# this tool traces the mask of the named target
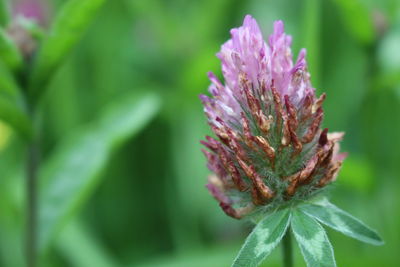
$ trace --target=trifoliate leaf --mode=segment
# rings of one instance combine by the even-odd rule
[[[238,255],[234,261],[232,267],[245,267],[258,266],[272,251],[280,242],[286,231],[290,221],[290,213],[288,209],[284,209],[267,215],[264,219],[261,220],[250,234],[246,240]]]
[[[297,209],[292,212],[291,226],[292,230],[301,250],[303,256],[306,262],[308,267],[317,267],[321,266],[328,267],[336,266],[334,256],[333,249],[329,241],[325,231],[321,225],[312,217],[304,213],[300,210]]]
[[[361,241],[367,243],[374,245],[381,245],[384,243],[380,236],[373,230],[367,226],[362,222],[356,218],[332,204],[327,201],[317,203],[300,205],[300,209],[307,214],[314,217],[322,223],[346,235]]]

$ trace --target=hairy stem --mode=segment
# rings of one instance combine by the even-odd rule
[[[284,267],[293,267],[293,253],[291,235],[291,231],[290,227],[289,227],[286,232],[284,238],[283,236],[282,246],[283,264]]]

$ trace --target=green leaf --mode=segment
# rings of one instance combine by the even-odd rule
[[[288,209],[284,209],[267,215],[264,219],[261,220],[247,238],[232,266],[237,267],[243,266],[244,267],[258,266],[272,251],[280,242],[286,231],[290,221],[290,213]]]
[[[384,242],[375,231],[371,229],[359,220],[332,204],[326,201],[315,204],[305,204],[300,206],[300,209],[307,214],[314,217],[321,222],[326,225],[346,235],[361,241],[374,245],[382,245]]]
[[[6,96],[10,98],[16,98],[21,97],[20,91],[21,93],[21,91],[14,77],[10,71],[4,64],[1,60],[0,62],[0,95]]]
[[[44,40],[38,53],[35,60],[30,81],[30,89],[32,94],[37,95],[41,93],[45,88],[48,82],[52,77],[54,73],[62,63],[64,59],[80,39],[101,7],[105,0],[69,0],[62,8],[55,20],[48,35]]]
[[[8,67],[14,71],[16,71],[20,70],[23,64],[23,60],[22,56],[15,43],[12,39],[10,39],[6,32],[5,32],[3,28],[0,28],[0,60],[4,62]]]
[[[71,265],[77,267],[85,267],[89,266],[104,267],[118,266],[118,264],[103,245],[96,237],[88,226],[79,219],[74,219],[67,225],[60,235],[57,244],[58,249],[68,260]]]
[[[77,211],[84,203],[99,182],[100,174],[105,167],[115,147],[126,141],[145,127],[155,115],[160,105],[159,98],[152,94],[148,94],[137,100],[135,96],[130,95],[110,107],[101,115],[99,121],[63,140],[50,157],[43,165],[40,171],[41,187],[39,201],[39,249],[43,252],[48,246],[52,238],[61,228]]]
[[[5,98],[0,96],[0,119],[7,123],[26,139],[30,139],[32,137],[32,133],[31,122],[29,118],[26,113],[25,113],[12,102]]]
[[[32,125],[30,120],[26,112],[20,91],[20,89],[17,84],[14,78],[8,69],[4,65],[0,60],[0,119],[7,123],[11,126],[20,134],[25,138],[28,139],[32,137]]]
[[[291,226],[292,230],[301,250],[303,256],[306,262],[308,267],[329,266],[336,266],[332,247],[329,241],[325,231],[321,225],[313,218],[308,215],[297,209],[292,212]]]

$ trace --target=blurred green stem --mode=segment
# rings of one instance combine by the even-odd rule
[[[284,267],[293,267],[293,254],[291,236],[291,231],[290,227],[289,227],[286,232],[284,238],[283,236],[282,246],[283,264]]]
[[[26,238],[27,250],[27,266],[32,267],[36,266],[36,242],[37,208],[37,178],[38,156],[38,152],[39,154],[37,143],[33,142],[28,149],[27,170],[27,204],[27,234]]]
[[[37,249],[37,179],[37,172],[39,164],[40,147],[38,138],[35,132],[33,138],[28,146],[27,156],[26,171],[26,219],[27,217],[26,226],[26,257],[27,267],[35,267],[37,263],[37,259],[36,255]],[[29,111],[32,121],[35,122],[35,109],[31,106]]]

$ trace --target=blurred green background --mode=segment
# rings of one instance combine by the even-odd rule
[[[58,228],[49,247],[41,257],[41,266],[105,267],[109,266],[212,267],[229,266],[251,228],[251,224],[226,217],[204,187],[208,173],[198,140],[210,133],[197,95],[206,92],[209,83],[205,73],[210,70],[221,76],[219,61],[214,55],[229,37],[229,30],[240,25],[245,14],[252,14],[258,21],[266,37],[271,32],[273,20],[283,19],[287,32],[293,36],[293,50],[295,57],[301,47],[307,48],[312,81],[319,93],[327,92],[324,126],[332,131],[346,131],[343,150],[350,153],[330,194],[332,202],[363,220],[382,235],[386,244],[380,247],[369,246],[329,230],[328,234],[334,247],[338,266],[399,266],[400,254],[400,1],[396,0],[277,0],[213,0],[195,1],[173,0],[108,0],[85,36],[51,82],[50,90],[41,103],[42,139],[42,162],[46,167],[43,175],[53,179],[51,174],[73,177],[84,170],[88,183],[81,191]],[[24,196],[24,142],[6,123],[0,123],[0,266],[23,266]],[[81,140],[72,165],[67,168],[59,167],[75,139]],[[279,246],[262,266],[281,266],[281,253]],[[129,96],[141,103],[134,112],[118,107]],[[50,19],[64,1],[49,1]],[[296,247],[296,267],[305,265]],[[67,182],[55,184],[58,190],[69,190]],[[48,204],[56,203],[58,193],[54,193]],[[97,149],[106,142],[110,142],[106,148]],[[104,138],[105,132],[114,138]],[[40,227],[48,227],[45,220]],[[129,118],[118,121],[124,115]]]

